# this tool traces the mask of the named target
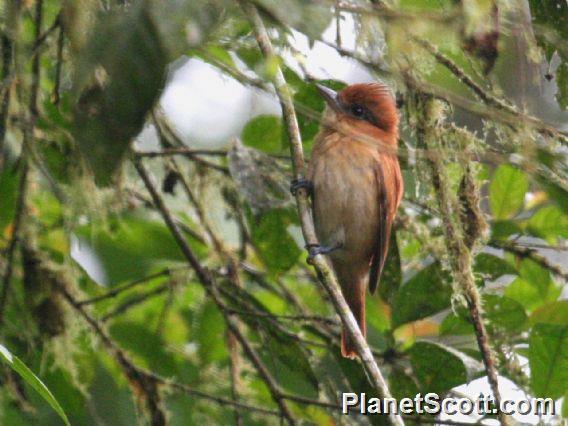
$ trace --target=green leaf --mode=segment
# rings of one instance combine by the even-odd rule
[[[489,189],[489,203],[495,219],[506,219],[515,215],[522,207],[524,203],[524,198],[525,194],[528,189],[528,181],[524,173],[518,169],[508,164],[505,164],[498,167],[494,174]]]
[[[562,211],[566,215],[568,215],[568,191],[561,186],[554,182],[541,177],[537,177],[537,180],[540,186],[547,192],[549,196],[551,201],[555,203]]]
[[[389,383],[391,391],[393,396],[399,400],[403,398],[414,398],[420,391],[417,385],[410,375],[405,372],[403,368],[394,368],[389,378]]]
[[[78,144],[93,172],[98,183],[104,185],[110,184],[115,172],[124,158],[134,136],[140,132],[145,121],[146,115],[157,99],[163,85],[168,57],[150,11],[149,2],[137,2],[124,12],[113,11],[113,15],[101,15],[98,25],[92,32],[93,36],[78,63],[81,67],[78,72],[76,85],[80,93],[75,110],[74,131]]]
[[[424,268],[402,286],[394,298],[392,319],[394,328],[406,323],[427,317],[449,307],[452,293],[451,282],[449,274],[443,271],[438,261]]]
[[[466,335],[474,333],[474,329],[471,323],[465,315],[461,312],[458,314],[452,312],[447,316],[445,317],[440,326],[440,335]]]
[[[491,228],[491,238],[497,240],[506,240],[512,235],[518,235],[523,233],[522,228],[515,222],[511,220],[504,220],[500,221],[493,221]]]
[[[526,309],[530,311],[546,302],[556,300],[560,294],[560,289],[553,281],[549,271],[545,269],[532,260],[527,258],[522,260],[519,270],[519,278],[515,279],[505,290],[505,296],[512,298],[522,304]]]
[[[558,91],[556,95],[558,102],[563,109],[568,109],[568,58],[564,58],[563,62],[558,68],[556,72],[557,83],[558,87]]]
[[[257,0],[255,3],[259,6],[260,10],[265,11],[272,20],[276,19],[277,22],[285,24],[298,30],[311,38],[318,38],[328,26],[333,16],[332,8],[323,7],[315,2],[309,2],[298,0]]]
[[[99,223],[79,228],[77,232],[82,244],[86,245],[93,250],[102,264],[107,280],[107,284],[112,286],[128,280],[140,279],[157,270],[185,260],[171,234],[163,223],[145,218],[141,215],[129,215],[110,221],[110,229]],[[202,253],[204,247],[194,239],[189,239],[190,244],[198,253]]]
[[[488,294],[483,296],[484,306],[486,314],[486,319],[489,320],[489,326],[493,329],[503,329],[510,332],[513,331],[519,331],[525,327],[528,319],[525,310],[521,304],[514,300],[506,297]]]
[[[536,397],[550,397],[555,399],[564,395],[568,389],[568,325],[563,326],[554,324],[536,324],[532,329],[529,341],[529,363],[531,374],[531,387]]]
[[[13,221],[15,213],[17,199],[19,175],[15,167],[7,165],[0,172],[0,192],[2,205],[0,209],[0,239],[3,238],[5,228]]]
[[[122,320],[113,323],[110,329],[110,333],[113,338],[123,348],[127,349],[130,353],[135,355],[135,358],[138,363],[149,369],[165,376],[174,376],[177,372],[177,367],[172,354],[167,352],[167,346],[161,337],[154,332],[148,325],[140,322]]]
[[[494,280],[504,275],[513,275],[517,273],[516,269],[508,262],[504,259],[488,253],[479,253],[475,258],[474,271],[488,276],[489,280]]]
[[[410,360],[414,373],[421,385],[422,389],[440,394],[454,387],[464,383],[468,380],[467,370],[462,360],[459,356],[440,345],[427,342],[417,342],[409,349]]]
[[[402,283],[402,277],[401,262],[396,233],[394,231],[391,235],[391,239],[389,247],[389,250],[378,288],[378,292],[382,299],[392,306],[394,298]]]
[[[67,425],[71,425],[70,424],[64,411],[58,402],[50,391],[45,385],[25,364],[21,362],[19,358],[10,353],[8,349],[2,345],[0,345],[0,358],[4,360],[10,367],[13,370],[27,383],[54,409],[64,422]]]
[[[551,244],[556,244],[558,238],[568,238],[568,216],[564,214],[560,209],[555,206],[545,206],[537,211],[530,219],[528,222],[529,231],[534,235],[547,240]]]
[[[247,123],[242,132],[241,137],[244,144],[250,147],[255,148],[268,153],[277,153],[281,151],[282,129],[282,121],[280,117],[273,115],[261,115],[252,119]]]
[[[533,325],[540,323],[563,325],[568,325],[568,300],[562,300],[546,304],[540,307],[533,312],[530,317],[530,323]]]
[[[288,231],[288,227],[295,224],[297,220],[296,212],[288,209],[276,209],[267,212],[260,217],[256,218],[249,214],[249,223],[251,227],[251,236],[262,260],[272,273],[281,273],[286,271],[292,267],[296,262],[301,253],[301,251],[297,244]]]
[[[226,340],[225,329],[226,329],[223,317],[219,310],[211,300],[204,303],[195,319],[195,323],[193,335],[193,339],[199,344],[198,350],[199,356],[199,360],[202,365],[207,365],[213,362],[220,361],[227,358]]]

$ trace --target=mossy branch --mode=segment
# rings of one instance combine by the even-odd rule
[[[495,359],[491,349],[488,335],[482,315],[482,307],[481,296],[475,283],[473,272],[473,257],[469,248],[474,246],[479,233],[469,230],[464,236],[464,230],[468,230],[468,223],[462,223],[460,207],[456,199],[451,193],[444,162],[439,156],[427,156],[426,160],[429,166],[433,185],[440,213],[450,267],[454,278],[459,286],[459,290],[465,298],[472,322],[490,386],[494,396],[497,407],[501,406],[501,397],[498,386],[498,376],[495,364]],[[440,148],[441,133],[436,128],[443,119],[443,110],[431,96],[416,95],[416,108],[418,116],[417,131],[419,144],[423,145],[427,153]],[[499,420],[503,426],[509,425],[509,418],[503,413],[499,411]],[[471,194],[470,199],[479,200],[479,194]],[[478,191],[475,185],[470,190]]]

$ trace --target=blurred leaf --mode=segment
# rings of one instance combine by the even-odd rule
[[[530,323],[533,325],[540,323],[554,324],[563,326],[568,325],[568,300],[562,300],[549,303],[542,306],[535,310],[530,317]]]
[[[508,262],[504,259],[489,253],[479,253],[475,258],[474,270],[476,273],[480,273],[488,275],[490,280],[494,280],[504,275],[515,275],[517,272],[515,268]]]
[[[557,83],[558,87],[558,91],[556,95],[558,102],[563,109],[568,109],[568,58],[564,58],[563,62],[558,68],[556,72]]]
[[[564,0],[550,0],[545,2],[537,0],[529,0],[532,17],[534,22],[548,26],[558,32],[564,39],[568,38],[568,6]]]
[[[528,221],[528,227],[532,234],[547,240],[551,244],[556,244],[558,238],[568,238],[568,216],[564,214],[555,206],[545,206],[537,211]]]
[[[532,310],[537,307],[546,302],[556,300],[560,294],[560,290],[555,284],[551,277],[550,272],[545,269],[530,259],[523,259],[520,265],[519,272],[519,278],[515,279],[505,290],[505,296],[509,297],[520,303],[528,310]]]
[[[389,377],[389,383],[391,392],[394,397],[399,400],[403,398],[413,398],[421,391],[417,385],[410,375],[409,375],[401,368],[394,368]]]
[[[296,262],[302,251],[296,242],[288,232],[288,227],[296,223],[297,219],[296,212],[285,209],[279,209],[277,210],[271,210],[256,218],[250,215],[248,219],[251,229],[251,236],[255,246],[258,250],[263,262],[272,273],[281,273],[286,271],[292,267]]]
[[[243,143],[247,146],[269,153],[277,153],[281,151],[282,127],[282,121],[280,117],[273,115],[260,115],[250,120],[243,129],[241,136]]]
[[[14,218],[17,200],[19,174],[14,166],[8,165],[0,170],[0,194],[1,198],[0,219],[0,238],[4,237],[5,228],[12,222]]]
[[[564,395],[568,389],[568,325],[563,326],[554,324],[536,324],[531,331],[529,342],[529,362],[531,378],[531,387],[536,397],[550,397],[555,399]]]
[[[120,320],[113,323],[110,328],[110,334],[120,346],[135,355],[138,363],[143,363],[144,367],[165,376],[174,376],[177,372],[177,366],[172,354],[166,351],[166,344],[159,335],[152,331],[148,324],[140,322]]]
[[[261,341],[261,349],[260,354],[267,366],[272,372],[274,376],[287,390],[300,393],[306,396],[317,396],[318,380],[313,371],[308,358],[308,353],[295,338],[284,331],[268,318],[269,311],[266,306],[250,293],[239,287],[232,287],[229,293],[225,293],[226,303],[234,309],[240,311],[257,311],[260,316],[244,315],[240,319],[247,324],[250,330],[255,330]]]
[[[237,56],[252,70],[255,70],[262,61],[263,57],[259,49],[256,46],[252,48],[250,47],[239,47],[236,51]]]
[[[319,38],[331,21],[333,14],[331,8],[325,7],[313,1],[289,0],[256,0],[255,3],[261,12],[265,12],[269,18],[275,19],[280,23],[285,24],[298,30],[311,38]]]
[[[378,292],[382,299],[392,306],[395,296],[401,285],[402,281],[402,277],[401,262],[396,231],[391,234],[389,250],[378,288]]]
[[[262,348],[261,355],[267,367],[269,368],[276,379],[286,390],[308,397],[317,397],[318,393],[318,379],[315,375],[311,367],[304,349],[292,338],[281,333],[279,333],[278,337],[268,336],[263,343]]]
[[[0,344],[0,358],[40,395],[57,413],[59,415],[66,425],[71,425],[70,424],[64,411],[58,402],[50,391],[40,379],[17,357],[12,354],[7,348]]]
[[[81,91],[75,111],[74,132],[78,143],[93,171],[97,182],[104,185],[110,184],[135,135],[139,133],[145,121],[146,115],[156,100],[164,80],[164,73],[168,58],[160,39],[148,2],[143,1],[136,3],[121,13],[101,15],[83,57],[79,62],[80,68],[77,74],[77,89]]]
[[[542,178],[537,178],[539,185],[549,194],[551,201],[558,205],[564,214],[568,216],[568,191],[556,183],[546,179]]]
[[[512,235],[517,235],[522,234],[522,228],[516,223],[510,220],[503,220],[499,221],[493,221],[491,229],[491,237],[496,240],[505,240]]]
[[[450,311],[450,314],[445,317],[440,326],[440,335],[464,335],[473,334],[474,330],[473,326],[471,322],[463,312],[455,313]]]
[[[147,219],[140,215],[127,215],[111,221],[111,230],[100,224],[79,227],[77,234],[81,239],[81,244],[85,244],[93,250],[102,264],[108,281],[108,285],[112,286],[128,280],[142,279],[159,268],[172,265],[173,262],[181,262],[185,260],[171,234],[163,223]],[[189,238],[190,245],[199,253],[203,253],[203,246],[195,240]]]
[[[515,215],[522,207],[524,203],[524,198],[525,194],[528,189],[528,180],[522,171],[508,164],[503,164],[497,168],[493,175],[489,190],[489,203],[495,219],[506,219]]]
[[[485,318],[490,321],[488,326],[494,329],[500,328],[510,332],[522,330],[526,325],[528,319],[525,311],[522,305],[514,300],[506,297],[495,295],[487,294],[483,296],[483,305],[486,313]]]
[[[69,140],[64,140],[60,142],[52,141],[44,141],[36,144],[36,148],[39,152],[41,158],[45,164],[49,173],[58,181],[64,183],[70,183],[71,173],[71,168],[76,160],[77,156],[75,155],[76,151]]]
[[[405,323],[428,317],[450,306],[450,300],[452,293],[451,281],[447,272],[443,271],[439,263],[435,262],[427,266],[420,271],[400,288],[394,298],[392,318],[393,329]]]
[[[330,376],[334,377],[334,383],[338,383],[339,392],[346,392],[365,393],[367,400],[373,397],[379,397],[377,390],[372,387],[364,371],[361,367],[358,362],[341,357],[340,349],[337,345],[330,354],[326,354],[322,362],[330,373]],[[366,416],[372,425],[381,426],[385,426],[390,424],[387,416],[383,414]],[[355,414],[353,416],[354,422],[360,417]]]
[[[464,383],[468,381],[468,376],[466,368],[462,360],[455,354],[440,345],[426,342],[416,342],[408,352],[410,357],[410,361],[414,372],[421,385],[422,389],[440,394],[452,388]]]
[[[226,342],[225,325],[223,317],[213,302],[208,300],[201,306],[198,314],[195,319],[195,324],[193,337],[199,344],[198,350],[200,363],[203,365],[222,360],[228,357]]]

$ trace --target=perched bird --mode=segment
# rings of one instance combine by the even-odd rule
[[[313,215],[320,246],[310,248],[310,255],[328,254],[342,289],[343,294],[364,336],[366,336],[365,311],[365,297],[367,284],[372,294],[376,290],[386,259],[393,220],[403,192],[403,182],[397,156],[398,126],[398,114],[394,98],[386,85],[378,83],[351,85],[338,92],[318,84],[318,89],[327,102],[322,128],[316,138],[309,166],[307,179],[291,183],[293,192],[303,186],[311,191]],[[354,344],[343,329],[342,333],[341,352],[344,357],[352,358],[356,356]]]

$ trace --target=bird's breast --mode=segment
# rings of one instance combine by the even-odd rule
[[[355,141],[338,141],[320,152],[315,149],[310,166],[310,178],[314,186],[314,219],[318,236],[323,245],[343,244],[343,248],[337,255],[352,255],[359,260],[371,256],[378,230],[378,187],[376,179],[377,152],[365,144],[360,144]]]

